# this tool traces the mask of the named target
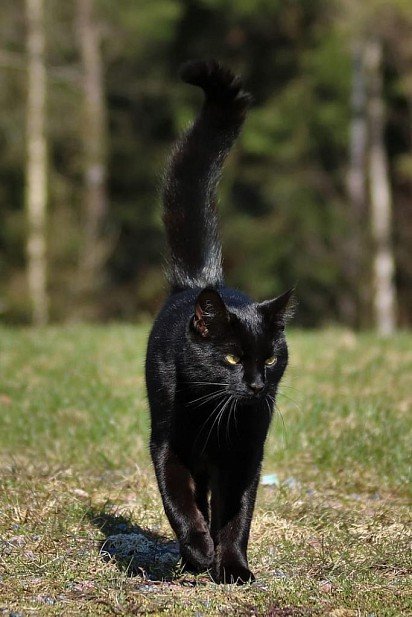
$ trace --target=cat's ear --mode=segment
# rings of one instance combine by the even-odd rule
[[[204,289],[197,297],[195,305],[195,311],[192,324],[195,331],[206,339],[212,333],[217,332],[228,325],[230,318],[229,313],[223,300],[218,292],[213,289]]]
[[[292,288],[274,299],[263,302],[258,305],[265,318],[270,321],[275,328],[283,329],[289,319],[293,316],[295,304],[294,294],[295,288]]]

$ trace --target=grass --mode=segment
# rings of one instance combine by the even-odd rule
[[[278,474],[278,486],[261,487],[251,533],[250,562],[258,580],[252,587],[216,586],[204,575],[197,577],[182,573],[166,583],[131,574],[115,560],[104,561],[98,551],[107,530],[101,521],[123,530],[136,525],[171,539],[154,479],[147,448],[149,426],[143,376],[144,351],[148,328],[131,326],[74,326],[65,328],[0,330],[0,615],[32,615],[250,615],[285,616],[330,615],[334,617],[412,615],[409,490],[410,474],[412,383],[412,335],[404,333],[386,342],[368,334],[357,336],[345,331],[295,332],[290,333],[291,363],[278,399],[279,413],[274,421],[266,449],[264,473]]]

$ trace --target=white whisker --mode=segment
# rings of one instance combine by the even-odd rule
[[[221,407],[220,407],[218,412],[213,422],[209,432],[207,438],[203,447],[202,452],[203,453],[206,447],[214,427],[216,423],[217,420],[218,422],[220,418],[223,411],[227,404],[230,399],[230,395],[229,394],[229,398],[225,400],[225,401]]]
[[[225,389],[227,388],[222,388],[220,389],[215,391],[201,396],[188,402],[187,404],[190,405],[202,400],[205,399],[205,402],[218,396],[227,390]]]
[[[187,382],[183,382],[190,385],[213,385],[224,386],[228,386],[230,385],[229,383],[221,382],[210,382],[204,381],[206,382],[200,381],[191,381]]]
[[[226,395],[222,394],[221,393],[222,399],[222,400],[218,402],[216,406],[208,416],[200,429],[198,434],[195,440],[194,445],[195,445],[201,434],[203,430],[209,421],[219,410],[221,406],[226,400],[224,397]],[[202,454],[204,450],[204,448],[203,447]]]
[[[239,403],[239,399],[237,397],[235,400],[234,414],[235,426],[236,433],[238,436],[238,428],[237,417],[236,415],[238,403]]]
[[[230,433],[230,422],[231,416],[235,406],[236,402],[237,402],[235,397],[233,396],[232,395],[232,400],[228,415],[226,430],[226,436],[229,443],[231,444]]]
[[[220,423],[223,416],[224,412],[227,407],[227,405],[231,402],[232,398],[232,396],[231,394],[228,400],[227,400],[225,404],[221,410],[219,414],[219,418],[217,428],[218,444],[220,447]]]
[[[294,405],[298,411],[301,411],[301,404],[297,402],[291,397],[287,394],[283,392],[282,391],[280,388],[277,394],[280,397],[284,397]]]
[[[276,411],[280,418],[282,423],[284,439],[285,441],[285,445],[287,442],[287,432],[285,423],[283,415],[281,411],[276,402],[274,397],[270,395],[267,396],[271,399]]]

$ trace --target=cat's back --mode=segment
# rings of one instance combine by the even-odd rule
[[[186,339],[187,328],[197,294],[195,290],[190,289],[177,293],[170,294],[154,322],[148,341],[146,360],[146,380],[148,389],[149,399],[154,396],[160,380],[163,384],[169,384],[171,393],[173,392],[176,380],[176,371],[177,359],[181,355]]]
[[[149,347],[159,344],[163,347],[175,340],[179,340],[184,333],[189,319],[194,309],[194,305],[198,292],[194,289],[189,289],[178,293],[171,294],[167,299],[156,318],[153,325],[149,340]]]

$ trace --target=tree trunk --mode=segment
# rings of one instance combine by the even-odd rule
[[[46,240],[47,176],[47,145],[45,132],[46,92],[46,74],[44,57],[45,47],[44,18],[44,0],[26,0],[27,38],[28,78],[26,121],[27,156],[26,169],[26,187],[25,196],[28,228],[27,241],[27,267],[28,285],[32,309],[32,319],[34,324],[39,325],[47,323],[48,318],[47,271]]]
[[[351,294],[345,299],[345,312],[347,321],[353,326],[358,325],[362,320],[362,309],[366,303],[362,289],[362,282],[364,278],[365,267],[363,255],[364,254],[365,238],[362,227],[365,216],[367,197],[366,159],[368,130],[367,123],[366,98],[366,83],[364,63],[364,55],[365,49],[364,42],[360,41],[354,45],[352,69],[351,116],[349,150],[349,166],[347,184],[350,206],[349,216],[351,233],[346,243],[345,250],[345,267]]]
[[[395,263],[392,244],[392,199],[387,158],[384,141],[385,123],[385,113],[383,95],[382,57],[383,53],[381,40],[373,39],[368,42],[365,57],[369,80],[368,110],[369,130],[369,170],[371,221],[371,230],[373,246],[373,303],[375,322],[379,334],[386,336],[392,335],[396,327],[396,292],[394,281]]]
[[[84,166],[84,237],[79,266],[79,287],[84,300],[92,301],[95,293],[101,285],[104,265],[107,258],[108,247],[103,236],[103,229],[107,213],[108,203],[106,186],[107,170],[107,117],[104,93],[100,30],[94,15],[94,0],[77,0],[77,24],[83,76],[83,121],[81,126],[83,142]]]

